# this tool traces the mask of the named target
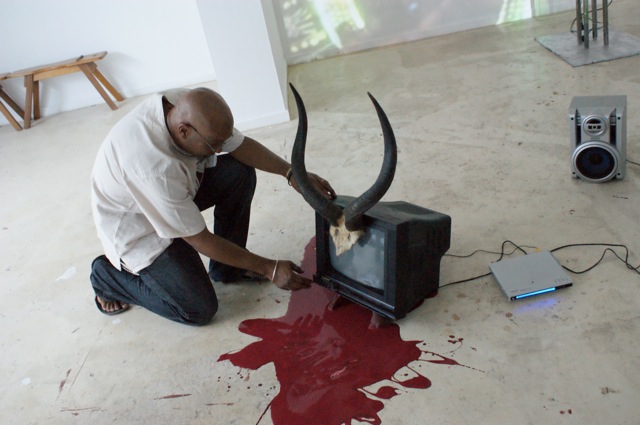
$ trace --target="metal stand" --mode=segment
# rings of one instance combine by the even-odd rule
[[[584,44],[584,47],[588,49],[590,40],[589,39],[590,26],[589,17],[589,0],[584,0],[583,5],[581,0],[576,0],[576,8],[577,36],[578,44]],[[605,46],[609,45],[608,5],[608,0],[602,0],[602,5],[603,17],[602,21],[603,27],[603,41]],[[594,39],[598,39],[598,15],[597,0],[591,0],[591,31]]]
[[[563,33],[537,37],[536,41],[574,67],[607,61],[630,56],[640,55],[640,39],[610,27],[609,23],[608,4],[609,0],[601,0],[602,4],[601,8],[602,12],[601,21],[599,21],[597,0],[576,0],[576,11],[577,35],[572,31]]]

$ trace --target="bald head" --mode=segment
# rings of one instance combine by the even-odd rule
[[[171,110],[167,119],[167,124],[176,143],[188,151],[201,154],[202,141],[194,137],[189,142],[189,135],[193,128],[202,135],[210,146],[215,144],[215,141],[223,141],[232,136],[234,122],[232,113],[225,100],[216,92],[207,88],[196,88],[183,94]],[[193,152],[195,148],[198,152]]]
[[[214,134],[219,133],[219,137],[230,136],[234,123],[232,113],[225,100],[219,94],[212,90],[205,88],[196,88],[184,94],[180,99],[175,106],[177,115],[183,121],[190,123],[201,131]]]

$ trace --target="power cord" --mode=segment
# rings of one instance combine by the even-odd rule
[[[640,264],[638,267],[634,267],[628,262],[629,256],[629,250],[627,246],[620,244],[592,243],[587,243],[585,244],[572,244],[566,245],[552,249],[550,252],[554,252],[563,249],[572,247],[593,246],[604,246],[608,247],[604,250],[602,255],[596,263],[590,267],[584,270],[580,271],[576,271],[569,268],[563,265],[562,267],[566,270],[574,274],[583,274],[591,270],[601,263],[605,256],[608,251],[614,254],[619,260],[625,264],[627,268],[634,271],[640,275]],[[624,259],[616,252],[612,249],[610,247],[616,247],[625,249],[625,254]]]
[[[640,166],[640,163],[632,161],[627,159],[627,162],[634,165],[639,166]]]
[[[640,275],[640,265],[635,267],[629,263],[629,250],[627,246],[620,244],[596,243],[585,243],[583,244],[570,244],[561,246],[550,250],[550,252],[555,252],[567,248],[593,246],[607,247],[603,252],[599,260],[591,266],[581,271],[575,271],[563,265],[560,265],[567,271],[574,274],[583,274],[593,269],[601,263],[608,252],[610,252],[623,262],[628,269],[632,270]],[[500,255],[497,261],[501,261],[505,255],[507,256],[519,251],[527,255],[529,253],[522,248],[529,248],[539,250],[537,247],[522,245],[518,245],[509,240],[505,240],[502,244],[500,252],[489,251],[480,249],[473,252],[467,255],[463,255],[445,254],[445,256],[457,258],[468,258],[479,252]],[[483,278],[491,275],[491,272],[485,274],[461,280],[448,283],[439,287],[442,288]],[[612,249],[614,247],[618,248],[622,248],[626,251],[623,259],[617,252]],[[505,247],[508,243],[516,247],[510,252],[505,254]]]
[[[535,247],[525,246],[519,246],[509,240],[505,240],[502,244],[501,248],[501,252],[490,251],[479,249],[475,251],[470,254],[466,255],[444,254],[444,256],[459,258],[469,258],[479,252],[500,255],[499,259],[496,261],[500,261],[506,255],[511,255],[517,251],[522,251],[525,255],[528,254],[523,248],[524,247],[531,248],[535,249]],[[444,287],[467,282],[479,279],[491,275],[491,271],[489,273],[462,280],[457,281],[448,283],[439,287],[440,288],[444,288]],[[516,248],[509,253],[505,253],[505,245],[509,243],[511,244]]]

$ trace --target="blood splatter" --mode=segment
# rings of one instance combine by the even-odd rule
[[[452,344],[462,344],[463,340],[463,338],[461,338],[455,339],[455,336],[451,335],[450,337],[451,339],[447,341]]]
[[[59,390],[58,397],[58,399],[60,395],[63,390],[64,387],[72,370],[73,369],[68,369],[66,373],[66,375],[64,379],[60,382],[58,390]]]
[[[398,395],[400,388],[425,389],[432,385],[429,379],[409,368],[413,373],[399,379],[395,377],[399,370],[416,361],[457,366],[463,366],[456,361],[418,347],[423,341],[405,341],[401,339],[398,325],[394,323],[374,330],[369,329],[372,312],[354,303],[348,303],[332,310],[328,308],[334,297],[334,293],[314,283],[311,288],[292,293],[286,315],[275,319],[253,319],[242,321],[239,331],[262,339],[236,352],[224,354],[217,361],[228,360],[240,368],[255,370],[268,363],[273,363],[281,389],[270,404],[272,421],[275,425],[301,423],[344,424],[354,419],[372,424],[380,424],[378,413],[385,406],[382,401]],[[315,242],[313,238],[306,249],[302,267],[310,277],[315,270]],[[391,383],[371,392],[366,388],[385,381]]]
[[[172,395],[161,396],[163,397],[154,398],[154,400],[159,400],[170,399],[186,397],[191,396],[191,394],[170,394]]]
[[[390,386],[382,386],[374,393],[375,392],[366,391],[370,394],[371,394],[376,397],[383,399],[389,399],[397,395],[398,395],[398,389]]]

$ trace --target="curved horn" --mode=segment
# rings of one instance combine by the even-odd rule
[[[364,224],[362,218],[365,212],[375,205],[384,195],[389,188],[394,178],[397,160],[397,148],[395,139],[392,128],[385,113],[376,100],[369,92],[368,94],[376,109],[383,133],[385,149],[381,170],[377,179],[373,185],[365,192],[349,204],[345,209],[346,228],[351,231],[360,230],[364,228]]]
[[[342,209],[336,204],[322,195],[313,185],[308,177],[304,161],[307,132],[307,120],[306,111],[302,99],[292,84],[290,86],[294,95],[298,111],[298,127],[296,136],[292,151],[291,163],[292,173],[296,183],[302,195],[308,204],[319,214],[326,219],[333,225],[337,225],[338,218],[342,216]]]

